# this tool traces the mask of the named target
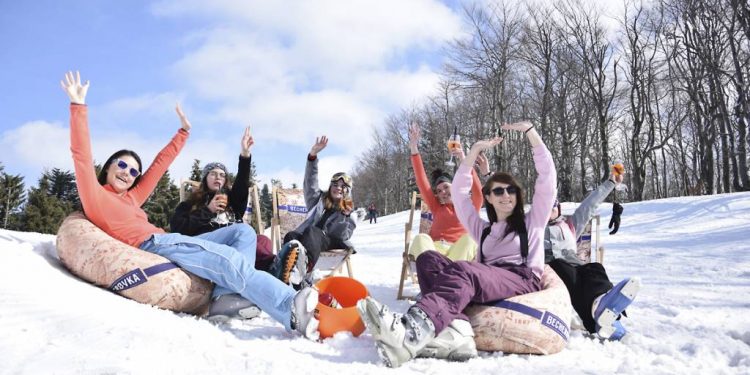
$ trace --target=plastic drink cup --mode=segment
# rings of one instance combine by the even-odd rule
[[[623,174],[624,174],[624,165],[622,161],[618,160],[616,160],[612,166],[612,172],[615,176],[619,176]]]

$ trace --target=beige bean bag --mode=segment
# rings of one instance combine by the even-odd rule
[[[545,266],[541,291],[513,297],[499,302],[493,306],[473,305],[465,309],[475,333],[477,349],[485,351],[500,351],[508,353],[531,354],[553,354],[563,350],[568,340],[572,310],[569,294],[563,282],[549,266]]]
[[[83,279],[120,295],[136,301],[170,310],[201,315],[206,312],[213,287],[212,283],[182,270],[165,258],[133,247],[112,238],[92,223],[81,212],[74,212],[64,220],[57,233],[57,253],[64,266],[74,274]]]

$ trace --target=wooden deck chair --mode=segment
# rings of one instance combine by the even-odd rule
[[[273,199],[273,209],[271,238],[275,253],[279,250],[283,243],[284,236],[289,232],[297,228],[307,218],[307,210],[302,189],[281,189],[274,186],[272,195]],[[324,271],[328,272],[324,277],[332,276],[337,273],[342,272],[345,266],[349,277],[353,277],[353,269],[351,263],[351,259],[352,251],[345,249],[335,249],[321,252],[315,268]]]
[[[260,207],[259,196],[257,185],[253,184],[249,189],[249,197],[245,212],[243,216],[243,221],[247,223],[251,223],[256,231],[257,234],[263,234],[263,230],[265,229],[265,223],[262,222]]]
[[[420,198],[420,209],[417,218],[419,221],[419,233],[429,234],[433,221],[432,213],[427,205],[422,201],[419,193],[413,190],[410,201],[410,212],[408,220],[405,226],[405,243],[404,250],[402,254],[402,266],[400,276],[399,288],[397,295],[397,300],[408,299],[413,299],[415,295],[408,296],[404,294],[404,288],[407,278],[411,279],[413,284],[418,284],[415,268],[415,259],[409,253],[409,248],[413,239],[412,232],[417,204],[417,199]]]
[[[179,187],[179,194],[180,202],[187,200],[191,193],[200,186],[200,182],[189,180],[181,179]]]
[[[249,189],[249,197],[246,209],[242,217],[244,222],[252,226],[255,230],[257,234],[262,234],[263,224],[261,220],[260,209],[254,209],[254,207],[260,207],[258,190],[256,185],[252,185]],[[200,182],[189,180],[181,179],[180,183],[179,192],[180,202],[187,200],[191,193],[200,186]],[[253,226],[253,219],[255,219]]]
[[[596,261],[603,264],[603,258],[604,248],[601,243],[600,230],[601,227],[600,222],[600,215],[596,214],[586,225],[583,230],[577,241],[577,254],[580,259],[589,264],[595,260],[592,257],[592,248],[597,248]]]

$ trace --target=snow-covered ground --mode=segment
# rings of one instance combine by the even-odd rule
[[[386,369],[379,361],[371,337],[366,333],[357,339],[346,333],[317,343],[286,332],[266,315],[246,323],[237,321],[217,326],[192,316],[177,314],[128,300],[74,278],[60,265],[56,255],[54,236],[0,230],[0,374],[138,374],[185,373],[250,374],[371,374],[375,373],[484,374],[606,373],[661,374],[750,374],[750,202],[750,192],[702,197],[678,198],[626,204],[619,233],[611,236],[602,230],[606,266],[614,283],[627,276],[641,276],[644,285],[624,322],[630,333],[623,342],[598,342],[573,331],[566,350],[550,356],[510,355],[488,352],[467,363],[454,363],[438,360],[415,360],[398,369]],[[403,230],[407,212],[378,218],[378,224],[360,223],[353,240],[359,251],[353,258],[355,277],[367,285],[371,294],[397,311],[405,311],[409,302],[395,301],[403,244]],[[604,204],[600,209],[604,223],[608,222],[612,206]]]

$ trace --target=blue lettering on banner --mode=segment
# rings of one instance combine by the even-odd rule
[[[116,280],[112,284],[109,288],[110,291],[117,292],[132,288],[133,287],[145,283],[147,280],[146,276],[140,268],[134,270],[127,273]]]
[[[308,209],[304,206],[284,205],[280,205],[279,208],[281,210],[285,210],[292,213],[307,213]]]
[[[557,333],[567,341],[569,336],[569,329],[568,325],[563,322],[560,318],[553,314],[549,312],[545,312],[541,320],[542,324],[547,327],[551,329]]]
[[[433,214],[430,212],[424,212],[426,213],[421,213],[421,218],[426,219],[430,221],[433,221]]]

